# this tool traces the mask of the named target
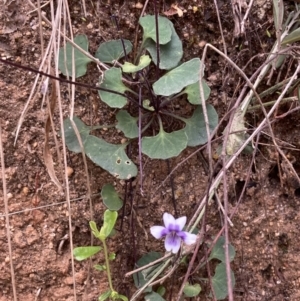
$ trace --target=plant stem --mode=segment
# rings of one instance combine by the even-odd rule
[[[103,245],[103,248],[105,256],[106,268],[107,275],[109,283],[109,285],[111,292],[115,292],[114,291],[112,283],[111,275],[110,270],[110,266],[109,261],[107,248],[105,240],[106,239],[102,240],[101,241]]]

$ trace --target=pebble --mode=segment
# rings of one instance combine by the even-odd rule
[[[137,3],[136,3],[135,7],[138,9],[142,9],[143,8],[143,4],[139,2]]]
[[[67,176],[70,177],[74,172],[73,168],[69,166],[67,166]]]
[[[29,192],[29,188],[25,186],[26,187],[23,187],[22,191],[23,195],[27,196]]]

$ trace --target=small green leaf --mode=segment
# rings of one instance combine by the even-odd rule
[[[120,299],[124,301],[128,301],[128,298],[125,296],[120,294],[116,294],[116,295],[113,299],[113,300],[117,300]]]
[[[128,298],[126,296],[118,294],[115,300],[116,300],[120,299],[124,301],[128,301]]]
[[[112,260],[110,261],[115,260],[116,256],[116,254],[114,253],[109,253],[109,257],[108,255],[109,260]]]
[[[109,290],[103,293],[98,297],[98,301],[103,301],[107,300],[110,296],[111,294],[111,290]]]
[[[87,64],[93,60],[89,58],[68,42],[65,47],[60,48],[59,53],[59,59],[58,63],[60,71],[66,76],[72,76],[72,52],[73,48],[74,48],[75,76],[77,78],[82,76],[86,74],[87,68]],[[86,35],[79,35],[74,38],[74,43],[81,47],[83,50],[88,51],[88,40]]]
[[[102,272],[102,271],[106,271],[106,266],[104,265],[100,265],[96,264],[98,265],[94,265],[95,270]]]
[[[101,240],[105,240],[109,235],[111,232],[115,224],[117,219],[118,213],[115,211],[106,210],[104,214],[104,220],[103,225],[100,230],[100,234],[99,237]]]
[[[183,130],[175,131],[171,133],[166,132],[161,128],[159,134],[153,137],[142,137],[142,152],[148,156],[153,159],[166,159],[178,156],[181,152],[181,151],[185,149],[187,145],[187,136]]]
[[[157,293],[152,291],[152,292],[145,295],[144,300],[147,301],[165,301],[164,297],[163,299],[161,295]]]
[[[131,139],[134,138],[138,137],[138,129],[137,122],[138,118],[134,117],[131,116],[128,112],[124,110],[121,110],[117,113],[116,118],[118,121],[116,128],[122,131],[126,137]]]
[[[184,287],[184,288],[183,292],[185,296],[189,298],[196,297],[201,291],[201,286],[198,284],[193,284],[195,285],[190,284],[187,282]]]
[[[97,50],[95,56],[97,58],[102,62],[107,63],[114,63],[114,61],[118,61],[121,58],[125,56],[123,49],[122,41],[123,40],[119,39],[117,40],[113,40],[106,42],[102,43]],[[124,44],[125,48],[126,54],[129,54],[132,50],[132,44],[129,40],[123,39]]]
[[[158,287],[156,292],[161,296],[163,297],[166,292],[166,288],[165,287],[161,285],[161,286]]]
[[[99,246],[88,246],[84,247],[80,247],[74,248],[73,252],[75,260],[81,261],[86,259],[98,253],[102,248]]]
[[[289,34],[282,40],[281,45],[283,46],[289,44],[291,44],[300,40],[300,28],[298,28]]]
[[[199,82],[198,80],[197,82],[193,84],[186,87],[183,92],[187,94],[187,98],[190,103],[195,105],[199,105],[203,102],[202,101],[200,93]],[[205,81],[206,80],[202,80],[203,89],[205,101],[209,98],[211,90],[210,89],[210,88]]]
[[[177,66],[179,63],[183,55],[183,50],[182,43],[173,26],[172,22],[170,22],[170,26],[172,31],[171,40],[171,41],[164,45],[160,45],[160,59],[159,68],[162,69],[169,70]],[[144,46],[150,54],[153,61],[157,66],[157,55],[156,44],[153,40],[149,39],[147,41],[146,39]]]
[[[100,236],[98,235],[100,234],[96,224],[94,221],[90,221],[89,224],[90,227],[94,236],[96,237]]]
[[[137,267],[141,267],[146,265],[160,258],[161,258],[161,254],[157,252],[149,252],[141,257],[137,262]],[[151,279],[147,277],[147,274],[140,272],[133,274],[133,276],[135,285],[138,289],[144,286],[146,282],[150,280]],[[146,292],[150,292],[152,291],[152,287],[148,287],[143,291]],[[160,266],[160,263],[159,263],[154,266],[151,268],[156,268]]]
[[[70,118],[68,118],[64,120],[63,127],[64,125],[65,142],[69,150],[74,152],[76,153],[80,153],[81,151],[80,145],[77,138],[76,134],[71,123]],[[90,127],[85,125],[78,117],[74,116],[73,120],[79,132],[82,142],[83,146],[89,134],[90,130]]]
[[[212,250],[209,257],[209,260],[213,259],[217,259],[223,262],[225,262],[226,258],[225,257],[225,238],[224,236],[220,236]],[[230,244],[228,245],[229,251],[229,258],[230,262],[234,259],[235,255],[235,248]]]
[[[154,111],[154,107],[152,106],[150,106],[150,100],[148,99],[144,100],[143,101],[143,107],[148,110],[150,111]]]
[[[116,92],[123,93],[127,90],[130,90],[123,84],[122,79],[121,69],[119,68],[112,67],[112,68],[105,71],[103,80],[100,84],[100,87],[103,88],[111,90]],[[106,103],[108,105],[113,108],[122,108],[127,102],[127,98],[121,95],[99,90],[99,95],[102,101]]]
[[[226,267],[224,263],[221,263],[217,265],[215,272],[215,274],[212,279],[212,286],[217,300],[222,300],[226,298],[228,294],[227,281],[226,271]],[[232,289],[234,288],[235,284],[235,279],[234,274],[231,270],[231,275]]]
[[[153,85],[153,90],[156,95],[169,96],[177,93],[181,91],[185,87],[198,81],[200,72],[200,59],[195,58],[173,69],[163,76],[157,81]]]
[[[125,149],[126,145],[116,145],[108,143],[102,139],[94,136],[88,136],[88,137],[84,146],[86,154],[93,162],[101,167],[119,179],[129,179],[137,175],[137,168],[135,164],[130,160],[126,154]]]
[[[151,60],[149,56],[147,55],[142,55],[140,58],[139,63],[137,66],[131,63],[127,62],[126,61],[122,67],[123,72],[128,73],[134,73],[139,71],[143,69],[148,66],[151,62]]]
[[[103,202],[108,209],[113,211],[117,211],[122,208],[123,204],[123,202],[120,198],[113,185],[109,184],[105,184],[102,188],[101,192],[101,196],[103,200]]]
[[[186,123],[186,127],[183,129],[186,134],[188,138],[187,146],[193,146],[191,147],[205,144],[207,141],[207,136],[206,125],[203,112],[202,106],[197,106],[194,112],[192,117],[188,119],[180,118]],[[210,133],[214,130],[218,124],[218,116],[213,106],[208,104],[206,107],[209,123]]]
[[[153,15],[146,15],[148,16],[141,17],[139,20],[140,25],[143,27],[143,39],[144,41],[149,38],[156,42],[156,33],[155,16]],[[159,44],[163,45],[167,43],[171,40],[172,31],[170,26],[171,20],[170,22],[167,18],[160,16],[158,16],[158,26],[159,40]]]

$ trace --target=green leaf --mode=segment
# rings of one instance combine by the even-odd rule
[[[137,66],[131,63],[127,62],[126,61],[122,67],[123,72],[128,73],[134,73],[139,71],[143,69],[148,66],[151,62],[151,60],[149,56],[147,55],[142,55],[140,58],[139,63]]]
[[[201,288],[200,284],[193,284],[195,285],[190,284],[187,282],[184,287],[183,294],[184,292],[185,296],[190,298],[192,297],[196,297],[201,292]]]
[[[144,41],[149,38],[151,38],[155,43],[156,41],[156,31],[155,16],[153,15],[146,15],[148,16],[141,17],[139,20],[139,24],[142,26],[143,30],[143,39]],[[163,45],[167,43],[171,40],[172,31],[170,26],[171,22],[167,18],[160,16],[158,16],[158,26],[159,40],[159,44]]]
[[[142,138],[142,152],[148,156],[153,159],[166,159],[178,156],[181,152],[181,151],[185,149],[187,145],[187,136],[183,130],[175,131],[171,133],[167,133],[161,128],[159,134],[153,137],[146,137]]]
[[[106,42],[102,43],[97,50],[95,56],[97,58],[102,62],[107,63],[114,63],[114,61],[118,61],[121,58],[125,56],[121,39],[117,39],[119,40],[113,40]],[[123,39],[124,44],[125,48],[126,54],[129,54],[132,50],[132,44],[129,40]]]
[[[200,93],[199,81],[197,81],[197,82],[186,87],[183,92],[187,94],[187,98],[190,103],[195,105],[199,105],[203,102],[202,101]],[[209,98],[211,90],[210,88],[205,81],[206,80],[202,80],[203,89],[205,101]]]
[[[119,68],[112,67],[112,68],[105,71],[103,80],[100,85],[101,88],[112,90],[116,92],[123,93],[127,90],[129,90],[122,82],[122,78],[121,69]],[[127,102],[127,98],[121,95],[116,94],[109,92],[99,90],[98,92],[101,99],[104,102],[108,105],[113,108],[122,108]]]
[[[117,113],[116,118],[118,121],[116,128],[122,131],[126,137],[131,139],[134,138],[138,137],[138,129],[137,122],[138,118],[134,117],[131,116],[128,112],[124,110],[121,110]]]
[[[122,208],[123,204],[123,202],[120,198],[113,185],[109,184],[107,184],[103,186],[101,192],[101,196],[106,207],[110,210],[118,211],[118,210]]]
[[[100,236],[98,235],[100,234],[96,224],[94,221],[90,221],[89,224],[90,227],[94,236],[96,237]]]
[[[143,107],[148,110],[153,112],[154,111],[154,107],[152,106],[150,106],[150,100],[148,99],[144,100],[143,101]]]
[[[212,250],[209,257],[209,260],[213,259],[217,259],[223,262],[225,262],[226,258],[225,260],[225,237],[221,236],[220,236]],[[229,258],[230,262],[234,259],[235,255],[235,249],[230,243],[228,247],[229,249]]]
[[[170,22],[170,26],[172,31],[171,40],[171,41],[164,45],[160,45],[160,60],[159,67],[160,69],[169,70],[177,66],[181,59],[183,55],[183,50],[182,43],[173,26],[172,22]],[[149,39],[147,41],[146,39],[144,46],[150,54],[153,61],[157,66],[157,55],[156,44],[153,40]]]
[[[215,272],[215,274],[212,279],[212,286],[217,300],[222,300],[226,298],[228,294],[227,281],[226,271],[226,267],[224,263],[221,263],[217,265]],[[231,270],[231,276],[232,288],[234,288],[235,284],[235,279],[234,274]]]
[[[68,118],[64,120],[63,127],[64,125],[65,142],[69,150],[74,152],[76,153],[80,153],[81,151],[80,145],[77,138],[76,134],[71,123],[70,118]],[[89,134],[90,130],[90,127],[85,125],[80,119],[74,116],[73,120],[79,132],[82,142],[83,146]]]
[[[125,296],[120,294],[116,294],[116,295],[113,299],[113,300],[117,300],[120,299],[124,301],[128,301],[128,298]]]
[[[105,240],[109,235],[111,232],[115,224],[117,219],[118,213],[115,211],[106,210],[104,214],[104,220],[103,225],[100,230],[100,234],[99,237],[101,240]]]
[[[157,252],[149,252],[141,257],[137,262],[137,266],[138,268],[146,265],[160,258],[161,258],[161,254]],[[133,276],[135,285],[137,288],[138,289],[142,287],[146,284],[146,282],[150,280],[151,279],[146,276],[148,275],[144,273],[143,274],[141,270],[140,272],[134,274]],[[150,292],[152,291],[152,287],[148,287],[143,291],[146,292]],[[162,264],[161,263],[155,264],[157,265],[152,266],[153,269],[158,267]]]
[[[68,42],[65,47],[60,48],[59,53],[58,66],[62,73],[66,76],[72,76],[72,49],[74,48],[75,76],[77,78],[82,76],[86,74],[87,68],[87,64],[93,60],[89,58]],[[86,35],[79,35],[74,38],[74,43],[81,47],[83,50],[88,51],[88,40]]]
[[[118,145],[110,144],[105,141],[104,140],[94,136],[88,136],[88,137],[84,146],[86,154],[94,163],[106,170],[114,176],[120,179],[129,179],[137,175],[137,168],[135,164],[127,157],[125,150],[126,145]]]
[[[284,9],[283,0],[273,0],[273,12],[274,26],[275,24],[276,31],[282,30],[282,25],[284,13]]]
[[[158,95],[169,96],[177,93],[181,91],[185,87],[198,81],[200,72],[200,59],[195,58],[173,69],[163,76],[157,81],[153,85],[154,94]]]
[[[106,266],[104,265],[100,265],[96,264],[98,265],[94,265],[94,269],[101,272],[104,271],[106,271]]]
[[[158,287],[156,292],[161,296],[163,297],[166,292],[166,288],[165,287],[161,285],[161,286]]]
[[[157,293],[152,291],[151,293],[145,295],[144,300],[147,301],[165,301],[164,297],[163,299],[161,295]]]
[[[188,138],[187,145],[191,147],[205,144],[207,141],[207,137],[206,126],[202,106],[197,106],[194,112],[192,117],[188,119],[180,118],[186,123],[186,127],[183,130],[186,134]],[[208,104],[206,107],[207,108],[207,112],[209,123],[210,133],[214,130],[218,124],[218,116],[213,106]]]
[[[84,247],[78,247],[74,248],[73,252],[75,260],[81,261],[86,259],[98,253],[102,248],[99,246],[88,246]]]
[[[110,261],[115,260],[116,256],[116,254],[114,253],[109,253],[109,257],[108,255],[109,260],[112,260]]]
[[[281,45],[284,45],[291,44],[300,40],[300,28],[297,28],[297,29],[293,31],[289,34],[282,40]]]
[[[104,301],[109,298],[111,294],[111,290],[109,290],[103,293],[98,297],[98,301]]]

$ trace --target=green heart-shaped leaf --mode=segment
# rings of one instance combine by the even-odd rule
[[[172,32],[171,39],[168,43],[164,45],[160,45],[160,59],[159,68],[162,69],[169,70],[177,66],[181,59],[183,54],[183,50],[182,43],[179,37],[176,32],[172,23],[170,23],[170,25]],[[153,61],[157,66],[157,53],[156,44],[153,40],[149,39],[147,41],[146,39],[144,46],[150,54]]]
[[[148,66],[151,62],[151,60],[149,56],[148,55],[144,55],[140,57],[139,63],[137,66],[131,63],[127,62],[126,61],[122,67],[123,72],[128,73],[134,73],[139,71],[143,69]]]
[[[74,248],[73,253],[74,256],[76,260],[81,261],[86,259],[98,253],[102,248],[103,247],[97,246],[88,246],[84,247],[80,247]]]
[[[188,119],[180,118],[186,123],[186,127],[183,129],[186,134],[188,138],[187,146],[193,146],[191,147],[205,144],[207,141],[207,137],[206,126],[203,113],[202,106],[197,106],[194,112],[192,117]],[[217,113],[212,105],[209,104],[206,106],[209,123],[210,133],[217,127],[218,123],[218,117]]]
[[[185,87],[198,81],[200,72],[200,65],[201,61],[197,58],[193,59],[181,65],[170,71],[153,84],[153,89],[155,94],[158,95],[169,96],[177,93],[181,91]]]
[[[190,103],[196,105],[198,105],[202,103],[202,101],[200,93],[199,81],[197,81],[197,82],[186,87],[183,92],[187,94],[187,98]],[[205,101],[209,98],[211,90],[210,89],[210,88],[205,81],[206,80],[202,80],[203,89],[204,95],[204,101]]]
[[[74,152],[77,153],[81,152],[80,144],[79,143],[71,122],[69,118],[68,118],[66,119],[65,119],[63,124],[64,126],[65,142],[69,150]],[[74,115],[73,120],[74,122],[77,127],[78,131],[79,131],[82,142],[83,146],[88,136],[90,131],[90,127],[85,125],[80,119],[75,116]]]
[[[171,133],[167,133],[161,128],[159,134],[153,137],[146,137],[142,138],[142,152],[148,156],[153,159],[166,159],[178,156],[181,152],[181,151],[185,149],[187,145],[187,136],[183,130],[175,131]]]
[[[152,291],[152,292],[145,295],[144,300],[147,301],[166,301],[161,295],[157,293]]]
[[[101,191],[101,195],[103,202],[108,209],[111,210],[117,211],[122,208],[123,204],[123,202],[120,198],[113,185],[109,184],[107,184],[103,186]]]
[[[225,242],[225,238],[224,236],[220,236],[212,250],[209,257],[209,260],[213,259],[217,259],[223,262],[225,262],[225,246],[224,248]],[[234,259],[235,255],[235,249],[230,243],[228,247],[229,249],[229,258],[230,262]]]
[[[112,62],[117,61],[121,58],[125,56],[122,42],[121,38],[117,40],[113,40],[106,42],[102,43],[97,50],[95,56],[97,58],[102,62],[107,63],[114,63]],[[123,39],[123,41],[125,48],[126,54],[129,54],[132,50],[132,44],[129,40]]]
[[[137,267],[141,267],[146,265],[160,258],[161,258],[161,254],[157,252],[149,252],[141,257],[137,262]],[[146,273],[142,273],[142,271],[139,272],[134,274],[133,276],[135,285],[138,289],[144,286],[145,283],[150,279]],[[152,291],[152,287],[148,287],[143,291],[146,292],[150,292]],[[161,265],[161,263],[159,263],[149,268],[155,269]]]
[[[138,137],[138,129],[137,122],[138,118],[132,117],[128,112],[124,110],[121,110],[117,113],[116,117],[118,121],[116,128],[122,131],[126,137],[131,139],[134,138]]]
[[[216,299],[218,300],[222,300],[226,298],[228,294],[227,281],[226,268],[225,263],[221,263],[217,265],[215,272],[215,274],[212,279],[212,285]],[[231,277],[232,289],[235,285],[235,279],[234,274],[231,270]]]
[[[184,292],[185,296],[190,298],[195,297],[201,292],[201,286],[198,284],[197,283],[193,285],[188,283],[186,283],[184,287],[183,294]]]
[[[155,16],[153,15],[148,15],[143,17],[142,16],[139,20],[139,24],[142,26],[143,30],[143,39],[144,41],[149,38],[156,42],[156,31]],[[171,40],[172,31],[170,26],[171,22],[167,18],[160,16],[158,16],[158,26],[159,40],[159,44],[163,45],[167,43]]]
[[[101,88],[103,88],[115,91],[120,93],[124,93],[124,92],[129,89],[123,84],[122,79],[121,69],[119,68],[112,67],[112,68],[105,71],[104,73],[104,77],[102,82],[100,85]],[[127,102],[127,98],[121,95],[116,94],[109,92],[99,90],[99,95],[102,101],[104,102],[108,105],[113,108],[122,108]]]
[[[125,150],[126,145],[116,145],[108,143],[102,139],[94,136],[88,136],[84,146],[86,154],[93,162],[101,167],[106,170],[114,176],[120,179],[129,179],[137,175],[137,168],[135,164],[127,157]]]
[[[61,71],[65,76],[72,76],[72,51],[74,47],[74,49],[75,77],[77,78],[82,76],[86,74],[87,68],[87,64],[92,61],[92,60],[85,55],[76,48],[71,45],[70,43],[67,43],[65,47],[60,48],[59,53],[59,57],[58,62],[59,68]],[[86,35],[79,35],[74,38],[74,43],[81,47],[83,50],[88,51],[88,40]]]

